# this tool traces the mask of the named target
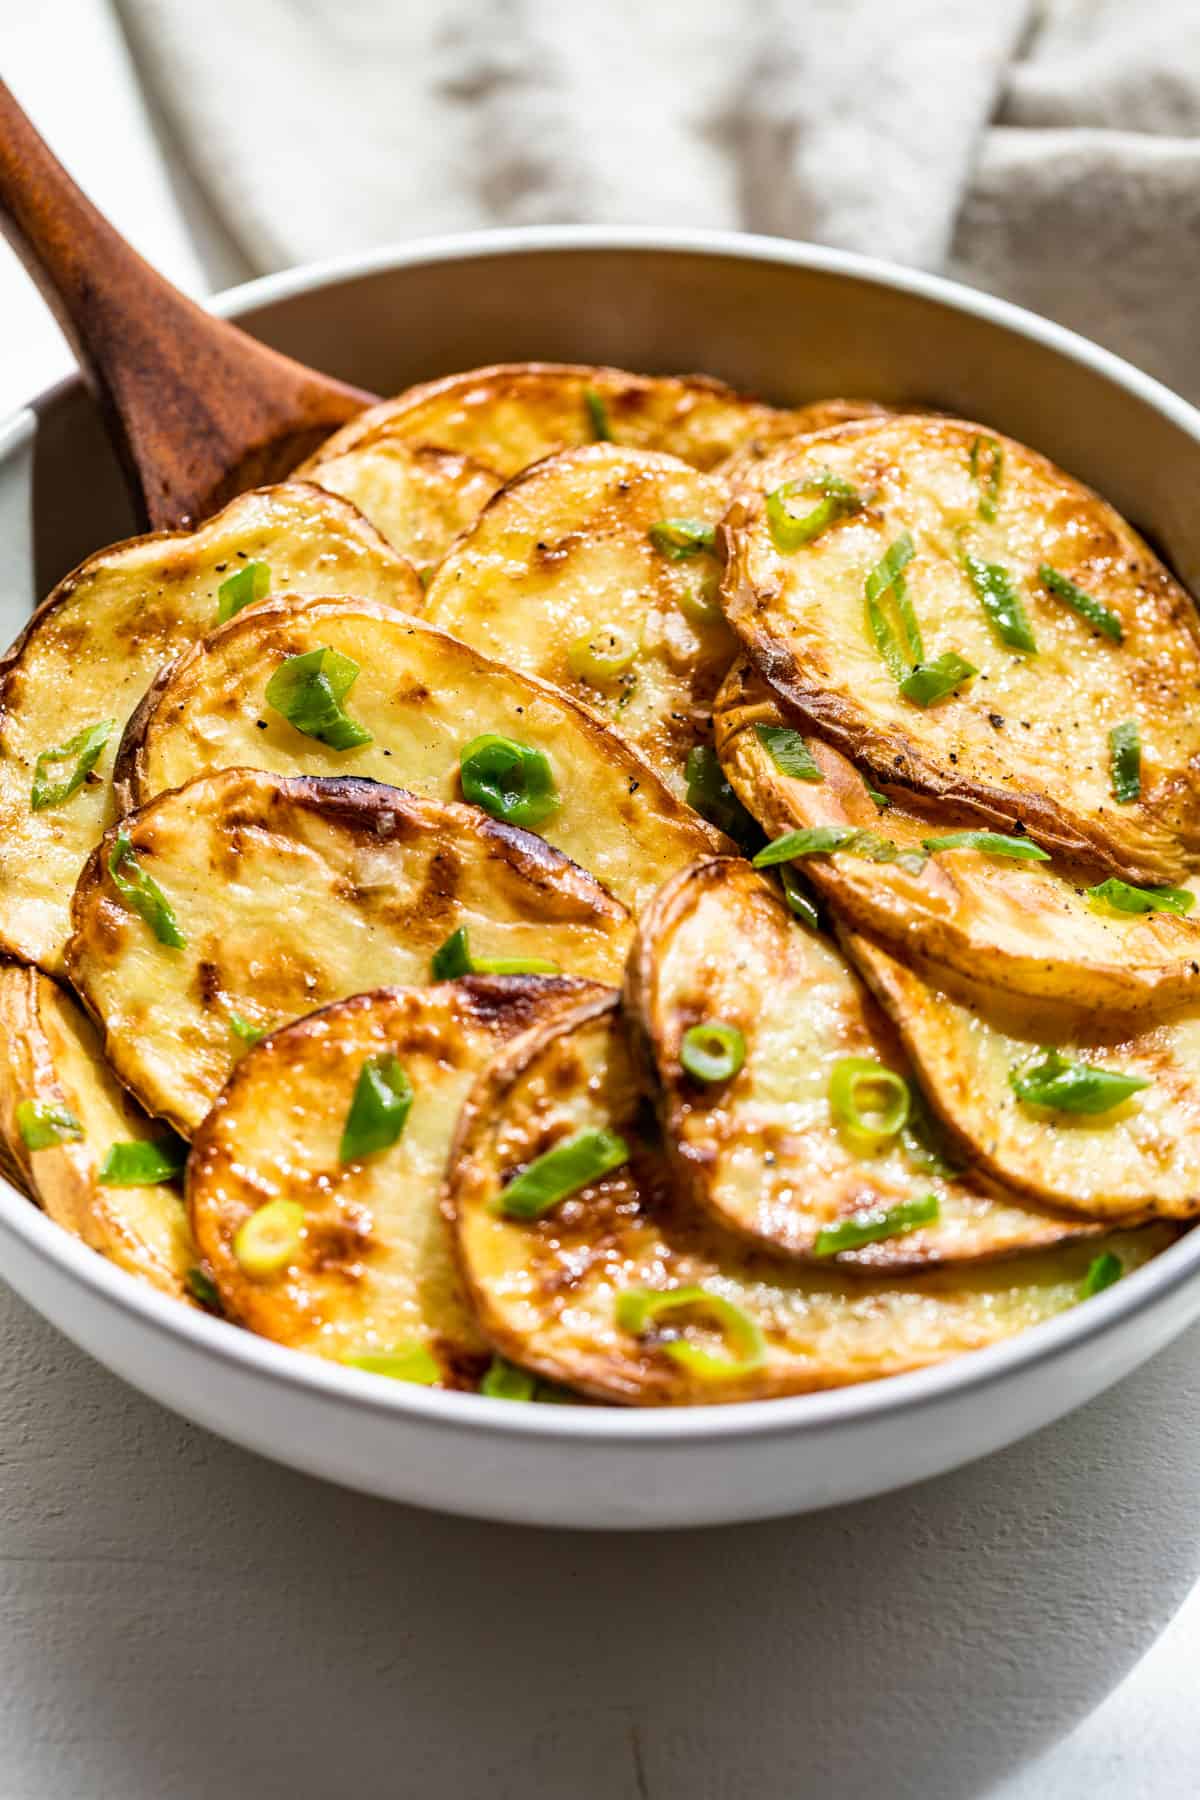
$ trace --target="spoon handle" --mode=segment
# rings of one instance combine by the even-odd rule
[[[89,201],[47,147],[4,82],[0,80],[0,225],[50,305],[99,401],[141,517],[153,528],[179,527],[200,519],[247,486],[281,477],[325,437],[375,398],[280,355],[194,303],[152,268]]]

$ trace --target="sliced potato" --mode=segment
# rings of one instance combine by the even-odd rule
[[[1104,1018],[1095,1012],[993,994],[939,974],[935,987],[927,969],[905,967],[872,941],[850,934],[846,946],[897,1026],[932,1106],[981,1165],[1016,1191],[1096,1217],[1126,1216],[1136,1212],[1181,1219],[1200,1215],[1200,1004],[1156,1015],[1152,1023]],[[1150,1084],[1109,1110],[1093,1115],[1053,1110],[1018,1099],[1009,1078],[1042,1061],[1051,1049],[1070,1061],[1140,1078]]]
[[[789,430],[791,418],[706,376],[649,377],[607,367],[545,363],[500,364],[454,374],[413,388],[361,414],[326,441],[299,471],[316,480],[325,462],[392,441],[464,453],[508,477],[543,457],[603,438],[607,431],[619,445],[670,452],[699,468],[710,469],[748,441]]]
[[[1200,916],[1186,917],[1164,911],[1130,914],[1092,906],[1080,877],[1057,864],[1011,860],[959,847],[931,855],[921,869],[850,853],[806,857],[797,867],[852,924],[882,938],[901,955],[920,954],[932,963],[1007,992],[1126,1011],[1200,997]],[[772,693],[745,662],[732,671],[716,700],[714,730],[724,772],[737,794],[772,839],[797,829],[832,826],[863,830],[919,857],[924,839],[970,825],[969,819],[943,811],[936,819],[917,812],[903,794],[881,810],[853,763],[814,736],[801,734],[822,779],[799,779],[782,769],[758,731],[775,732],[789,722]]]
[[[757,470],[771,453],[793,438],[829,430],[842,425],[894,414],[898,408],[867,400],[833,398],[806,403],[788,413],[781,413],[770,427],[744,444],[715,470],[729,483],[757,480]]]
[[[742,487],[726,521],[725,611],[762,675],[803,719],[879,781],[958,807],[999,830],[1017,819],[1046,848],[1094,859],[1136,883],[1170,882],[1192,866],[1200,846],[1200,648],[1194,604],[1114,510],[1036,453],[977,426],[944,418],[904,416],[816,435],[770,458],[752,484]],[[876,596],[879,612],[900,670],[956,653],[980,672],[938,703],[923,705],[904,697],[869,623],[864,584],[906,533],[915,553],[901,575],[919,628],[919,645],[899,630],[892,590]],[[775,548],[764,490],[821,480],[826,473],[850,485],[863,504],[788,554]],[[1141,797],[1118,805],[1112,792],[1109,732],[1136,720],[1143,743]],[[1001,642],[976,587],[1006,589],[1002,610],[1021,607],[1037,654]],[[1046,584],[1045,571],[1073,585],[1074,605]],[[1122,636],[1117,642],[1076,609],[1081,604]]]
[[[10,1158],[23,1172],[28,1190],[55,1222],[123,1268],[172,1295],[187,1299],[186,1274],[196,1262],[182,1197],[174,1184],[112,1185],[100,1181],[101,1166],[113,1145],[163,1139],[163,1128],[139,1110],[105,1063],[92,1022],[62,989],[34,968],[0,968],[0,1137]],[[19,1126],[18,1109],[26,1102],[67,1111],[76,1123],[76,1134],[42,1148],[30,1150]]]
[[[712,701],[737,647],[715,600],[720,567],[715,552],[686,541],[657,547],[650,532],[674,519],[714,529],[728,504],[724,485],[673,457],[601,443],[547,459],[508,484],[441,565],[427,590],[425,616],[492,657],[551,681],[589,704],[682,795],[687,752],[710,737]]]
[[[422,799],[365,779],[281,778],[246,769],[213,773],[165,794],[121,823],[133,856],[117,863],[117,877],[126,887],[152,880],[170,910],[179,947],[163,940],[113,878],[119,833],[111,830],[86,865],[72,904],[74,932],[66,952],[72,979],[106,1032],[106,1052],[119,1075],[146,1107],[190,1134],[198,1126],[232,1068],[249,1029],[273,1028],[332,1001],[387,983],[418,986],[430,979],[430,956],[458,927],[467,926],[473,956],[548,959],[570,974],[617,980],[631,934],[628,913],[594,879],[533,835],[492,820],[474,807]],[[141,906],[163,927],[161,908],[142,897]]]
[[[410,791],[438,800],[459,799],[460,751],[480,734],[499,732],[543,752],[550,760],[562,805],[538,828],[548,841],[589,871],[634,911],[668,875],[718,845],[718,835],[676,798],[622,741],[559,691],[495,663],[435,628],[367,600],[298,601],[285,596],[240,615],[163,672],[128,727],[114,779],[127,807],[136,806],[208,769],[250,765],[282,773],[332,774],[344,770],[402,784]],[[267,682],[282,660],[326,645],[354,660],[361,669],[346,703],[375,740],[350,752],[336,751],[297,730],[263,701]]]
[[[819,1235],[847,1221],[871,1220],[909,1203],[935,1197],[938,1216],[928,1223],[835,1255],[838,1263],[892,1271],[984,1259],[1050,1245],[1079,1233],[1080,1221],[1024,1202],[968,1175],[955,1180],[933,1146],[904,1131],[862,1149],[840,1126],[830,1099],[834,1070],[847,1058],[862,1058],[912,1081],[892,1028],[834,946],[821,936],[792,921],[777,890],[739,859],[714,859],[687,870],[667,884],[641,921],[626,983],[629,1008],[642,1027],[658,1084],[665,1141],[697,1203],[721,1223],[764,1244],[807,1259],[826,1260],[830,1246]],[[733,1079],[708,1083],[689,1074],[680,1061],[687,1032],[714,1021],[739,1032],[745,1058]]]
[[[435,1358],[444,1384],[474,1386],[487,1349],[461,1292],[439,1199],[447,1156],[462,1102],[482,1064],[513,1035],[550,1019],[590,990],[587,984],[527,977],[492,977],[446,982],[425,990],[385,989],[352,997],[291,1025],[250,1051],[223,1090],[194,1142],[188,1170],[188,1202],[195,1236],[230,1317],[279,1342],[334,1359],[421,1345]],[[343,1163],[339,1147],[360,1074],[366,1062],[396,1057],[414,1090],[411,1110],[394,1145]],[[303,1234],[289,1263],[268,1274],[248,1274],[235,1252],[238,1231],[260,1207],[280,1199],[304,1208]]]
[[[88,854],[116,814],[109,776],[123,726],[160,666],[216,624],[220,584],[250,560],[268,564],[272,586],[309,593],[344,591],[410,608],[419,603],[420,589],[410,565],[394,553],[348,503],[307,484],[289,483],[244,494],[193,532],[156,534],[122,543],[89,559],[49,596],[0,665],[0,949],[54,972],[61,970],[71,891]],[[87,778],[62,802],[33,811],[31,797],[39,755],[69,746],[81,732],[111,720],[107,741]],[[48,781],[63,784],[73,772],[74,756],[49,766]]]
[[[310,478],[320,486],[351,501],[393,547],[422,569],[439,561],[459,533],[471,525],[503,480],[498,473],[463,453],[382,437],[317,463]]]
[[[807,1267],[759,1253],[707,1222],[675,1187],[664,1154],[639,1132],[641,1089],[613,1000],[598,999],[522,1036],[491,1062],[468,1100],[450,1165],[448,1197],[460,1263],[482,1330],[501,1352],[540,1374],[601,1398],[648,1405],[741,1400],[834,1387],[913,1369],[1007,1338],[1075,1304],[1092,1257],[1110,1248],[1131,1269],[1173,1241],[1175,1229],[1162,1225],[975,1267],[946,1269],[896,1280]],[[636,1336],[616,1324],[616,1302],[622,1291],[696,1287],[738,1307],[763,1337],[763,1357],[714,1380],[675,1356],[673,1328],[685,1327],[684,1347],[720,1355],[709,1338],[695,1341],[696,1314],[670,1317],[661,1331]],[[538,1220],[523,1221],[493,1210],[510,1178],[562,1139],[584,1130],[617,1132],[633,1150],[629,1163],[576,1192]]]

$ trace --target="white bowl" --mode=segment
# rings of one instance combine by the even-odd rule
[[[21,1296],[106,1366],[194,1422],[283,1462],[379,1495],[495,1520],[584,1527],[682,1526],[763,1518],[874,1494],[949,1469],[1006,1444],[1085,1402],[1161,1348],[1200,1313],[1200,1230],[1099,1297],[1015,1340],[929,1370],[847,1390],[763,1403],[662,1412],[539,1407],[413,1388],[304,1357],[167,1300],[87,1250],[0,1182],[0,1267]],[[1105,494],[1157,542],[1186,583],[1200,586],[1200,414],[1119,359],[1032,315],[946,282],[813,247],[731,235],[554,227],[438,240],[264,279],[224,296],[218,308],[292,354],[385,394],[438,373],[493,361],[534,358],[610,362],[640,370],[704,370],[783,403],[837,394],[927,401],[989,422],[1033,444]],[[73,379],[0,428],[0,625],[12,637],[36,597],[85,554],[131,529],[121,485],[91,404]]]

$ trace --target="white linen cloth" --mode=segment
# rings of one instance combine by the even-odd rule
[[[491,224],[585,221],[737,227],[814,240],[952,273],[1071,324],[1200,400],[1200,0],[789,0],[206,0],[202,8],[165,0],[118,0],[136,57],[192,172],[251,267],[261,270],[417,235]]]

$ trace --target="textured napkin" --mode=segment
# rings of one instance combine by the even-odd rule
[[[206,0],[203,9],[165,0],[117,0],[135,54],[193,175],[251,266],[262,270],[418,235],[484,225],[581,221],[735,227],[805,238],[948,272],[1076,326],[1200,401],[1200,0],[898,0]]]

